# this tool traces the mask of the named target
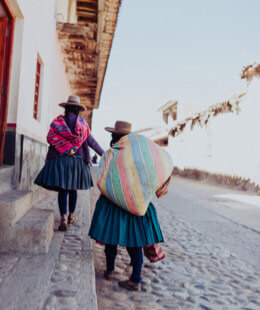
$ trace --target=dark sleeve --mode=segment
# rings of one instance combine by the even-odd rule
[[[101,155],[105,152],[104,151],[98,143],[91,134],[87,139],[87,142],[90,147],[97,153],[101,156],[103,156]]]

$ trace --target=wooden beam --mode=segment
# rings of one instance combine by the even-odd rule
[[[69,73],[75,74],[75,75],[79,74],[77,75],[82,75],[87,77],[88,76],[93,76],[93,74],[97,71],[93,69],[81,69],[75,68],[68,66],[67,65],[66,71]]]
[[[81,97],[81,102],[85,105],[89,105],[87,106],[92,107],[93,103],[93,101],[84,97]]]
[[[70,84],[72,87],[76,87],[77,86],[80,90],[80,88],[84,88],[84,87],[88,86],[88,83],[92,83],[93,79],[92,77],[88,77],[85,79],[79,79],[72,81],[71,79]]]
[[[81,93],[81,94],[85,92],[92,93],[95,89],[96,85],[90,86],[88,86],[90,85],[86,82],[83,88],[82,85],[80,85],[74,84],[73,86],[71,85],[74,89],[77,89],[77,92]]]
[[[94,108],[92,104],[87,104],[83,102],[85,101],[81,100],[81,103],[89,110],[93,110],[93,108]]]
[[[77,89],[76,92],[78,96],[86,98],[86,97],[90,96],[95,95],[95,91],[94,93],[92,92],[86,92],[86,89],[85,92],[79,92]]]
[[[97,13],[98,12],[97,8],[93,7],[85,6],[79,6],[78,4],[77,9],[77,10],[81,10],[86,11]]]
[[[88,87],[88,84],[93,85],[95,84],[93,83],[97,83],[97,79],[93,78],[89,79],[91,78],[87,79],[86,81],[78,81],[78,80],[75,82],[70,83],[73,85],[77,85],[76,84],[80,86],[85,87],[86,84]]]
[[[73,51],[77,51],[75,52],[76,54],[72,56],[74,57],[68,56],[70,57],[63,57],[65,58],[73,60],[89,62],[95,62],[96,53],[94,48],[90,48],[80,49],[74,48],[70,46],[66,47],[66,46],[63,48],[71,52]],[[81,53],[81,57],[79,57],[78,53]],[[77,52],[78,51],[80,52]]]
[[[96,41],[95,38],[96,31],[92,30],[94,31],[90,31],[83,36],[84,35],[71,34],[65,33],[67,34],[59,33],[59,35],[61,38],[61,40],[69,40],[71,42],[77,42],[84,43],[92,40]]]
[[[79,54],[76,53],[75,55],[74,53],[72,57],[71,54],[64,54],[64,59],[67,59],[73,61],[77,61],[81,60],[79,61],[91,62],[95,62],[96,60],[96,55]],[[65,46],[64,48],[66,48]]]
[[[78,10],[77,13],[78,16],[87,17],[93,18],[97,18],[97,13],[90,12]]]
[[[96,81],[92,79],[87,79],[87,80],[83,82],[84,81],[79,81],[71,82],[70,84],[74,89],[74,87],[79,89],[80,90],[85,88],[86,87],[95,87],[97,82],[98,81]]]
[[[83,16],[85,17],[81,16],[78,16],[78,24],[82,24],[80,25],[84,24],[85,25],[89,23],[97,23],[97,18],[89,17]]]
[[[77,60],[79,59],[71,58],[64,58],[64,62],[68,65],[72,66],[73,67],[82,68],[83,70],[83,68],[87,69],[91,67],[93,65],[95,65],[95,61]]]
[[[61,23],[57,23],[57,28],[58,32],[73,34],[83,35],[89,32],[95,30],[90,27],[86,27],[88,26],[83,27],[77,24]]]
[[[68,75],[71,82],[80,80],[80,81],[84,82],[84,80],[89,80],[87,79],[92,78],[96,76],[96,71],[92,70],[86,70],[86,74],[78,73],[77,75],[72,69],[71,71],[68,67],[68,69],[66,69],[66,71]]]
[[[94,56],[98,55],[97,54],[96,52],[90,52],[86,50],[75,49],[69,48],[64,48],[64,52],[69,53],[80,53],[89,55]]]
[[[96,88],[96,84],[89,83],[86,81],[87,82],[83,84],[85,85],[78,84],[77,82],[73,83],[70,84],[71,88],[76,89],[77,89],[78,92],[82,92],[86,90],[86,88],[90,88],[92,90]]]
[[[84,97],[89,99],[93,99],[94,101],[95,95],[96,94],[85,94]]]
[[[95,93],[95,88],[85,87],[86,88],[82,90],[82,88],[77,88],[76,91],[79,96],[83,96],[83,97],[87,95],[93,95],[91,94]]]
[[[99,0],[78,0],[78,4],[80,2],[88,3],[92,3],[97,5],[97,1]]]
[[[86,38],[85,36],[73,37],[72,38],[66,34],[65,36],[64,34],[64,36],[60,34],[60,40],[64,41],[68,40],[70,42],[75,42],[84,43],[86,42]]]

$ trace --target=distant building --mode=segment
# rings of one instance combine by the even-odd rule
[[[177,115],[178,101],[176,100],[170,100],[165,104],[158,109],[157,112],[162,112],[162,117],[165,124],[161,124],[160,126],[149,128],[143,129],[135,132],[145,135],[159,145],[159,146],[166,147],[168,146],[168,137],[170,128],[176,123],[177,119]]]
[[[160,111],[163,112],[163,118],[164,122],[168,125],[168,124],[176,121],[177,119],[177,115],[178,101],[176,100],[171,100],[169,101],[158,109],[157,111],[160,112]]]
[[[151,139],[161,146],[165,146],[174,159],[175,169],[180,175],[201,179],[205,178],[215,182],[234,186],[240,189],[247,190],[260,191],[260,142],[258,144],[260,128],[260,95],[259,91],[260,85],[260,64],[256,62],[243,68],[240,77],[248,82],[243,87],[244,91],[222,102],[217,103],[198,113],[191,114],[187,113],[184,106],[178,107],[178,100],[170,100],[156,111],[162,112],[162,121],[152,128],[143,129],[138,131]]]
[[[222,102],[209,106],[206,110],[196,114],[192,114],[185,118],[180,118],[176,124],[170,128],[169,135],[168,151],[171,153],[175,161],[175,165],[181,175],[186,175],[196,177],[200,179],[207,178],[223,184],[232,185],[240,189],[247,190],[260,190],[260,159],[259,155],[260,151],[259,135],[260,129],[260,95],[259,91],[260,87],[260,63],[255,63],[248,66],[244,67],[241,73],[241,78],[247,81],[246,85],[243,85],[244,91]]]

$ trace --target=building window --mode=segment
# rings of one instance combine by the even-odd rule
[[[34,119],[38,120],[39,118],[39,110],[40,92],[41,74],[42,67],[42,63],[38,55],[37,59],[36,74],[35,84],[34,101],[33,115]]]

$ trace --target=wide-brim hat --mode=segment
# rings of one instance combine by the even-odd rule
[[[123,135],[129,134],[131,133],[132,125],[131,123],[123,121],[116,121],[114,127],[105,127],[105,130],[111,133],[120,134],[125,134]]]
[[[80,104],[80,97],[79,97],[75,95],[70,95],[68,98],[67,102],[60,103],[59,106],[63,107],[66,108],[64,107],[71,105],[69,106],[74,106],[79,107],[81,111],[85,111],[86,109],[86,107],[84,105]]]

